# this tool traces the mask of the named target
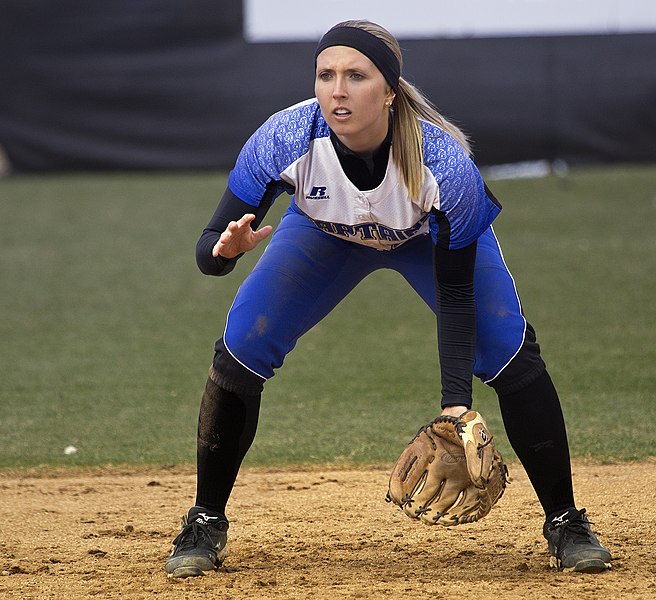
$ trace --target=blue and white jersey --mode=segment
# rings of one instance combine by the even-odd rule
[[[479,172],[472,160],[452,137],[435,125],[422,121],[424,145],[424,181],[418,198],[410,199],[402,175],[393,161],[394,145],[393,139],[384,180],[373,190],[358,190],[344,172],[330,138],[330,131],[316,99],[310,99],[274,114],[251,136],[242,149],[229,178],[229,187],[236,196],[252,206],[258,206],[267,189],[276,186],[276,196],[285,191],[293,193],[292,206],[304,214],[326,233],[380,250],[390,250],[411,239],[431,232],[436,243],[452,249],[462,248],[474,242],[488,227],[500,211],[500,207],[492,195],[488,194]]]

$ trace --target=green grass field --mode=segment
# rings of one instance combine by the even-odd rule
[[[225,314],[241,281],[257,259],[258,250],[244,257],[230,277],[204,277],[195,267],[194,246],[226,184],[219,174],[18,176],[0,180],[0,404],[0,468],[71,465],[194,463],[196,415],[215,339],[222,333]],[[575,169],[567,177],[491,182],[492,188],[505,207],[495,226],[564,405],[573,456],[609,460],[633,460],[655,455],[656,439],[656,168],[650,167]],[[254,465],[309,463],[365,464],[393,461],[419,426],[439,413],[435,320],[396,273],[380,272],[369,279],[301,341],[277,376],[267,384],[258,434],[246,464]],[[507,459],[514,456],[506,441],[493,391],[475,382],[475,405],[486,417]],[[266,221],[275,224],[289,199],[281,197]],[[69,444],[78,448],[74,455],[63,454]]]

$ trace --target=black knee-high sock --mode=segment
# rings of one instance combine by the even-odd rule
[[[574,506],[569,449],[566,430],[560,403],[556,390],[546,370],[539,378],[520,391],[505,395],[499,394],[500,409],[509,441],[525,469],[547,517],[556,511]]]
[[[202,398],[198,426],[197,449],[197,482],[196,505],[224,515],[227,502],[233,487],[242,461],[255,438],[260,406],[260,394],[253,396],[228,392],[208,378],[205,390]]]

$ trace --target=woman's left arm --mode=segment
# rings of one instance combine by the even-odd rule
[[[463,248],[454,250],[434,245],[434,266],[437,296],[438,347],[440,364],[442,388],[441,408],[451,406],[472,406],[472,379],[476,334],[476,315],[474,291],[474,271],[477,243],[475,242]]]

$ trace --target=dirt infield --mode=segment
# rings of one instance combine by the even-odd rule
[[[523,469],[511,464],[512,484],[493,512],[481,522],[455,528],[429,527],[413,521],[384,501],[388,468],[349,470],[336,469],[276,470],[246,469],[241,474],[230,505],[231,527],[230,557],[219,571],[198,579],[168,580],[162,567],[179,524],[179,516],[192,502],[196,479],[192,469],[107,469],[87,471],[0,472],[0,597],[15,599],[148,598],[221,599],[284,598],[492,598],[656,598],[655,554],[656,542],[656,460],[634,464],[612,465],[574,464],[574,476],[579,504],[587,507],[594,527],[614,555],[613,570],[597,575],[555,573],[549,570],[539,508]]]

